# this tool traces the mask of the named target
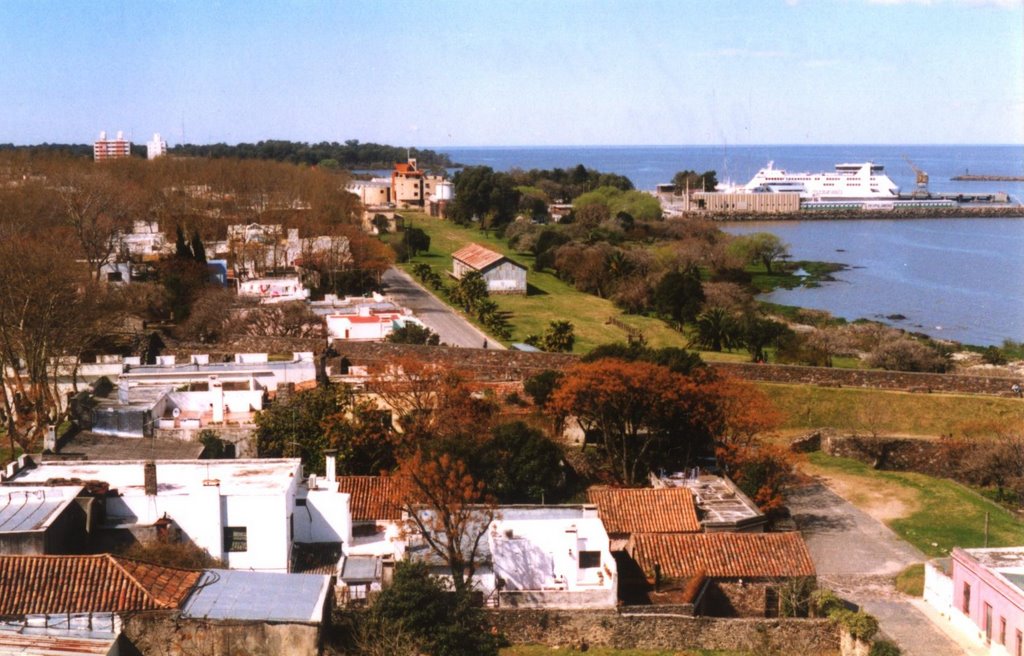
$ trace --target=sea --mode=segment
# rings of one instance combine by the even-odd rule
[[[803,221],[722,223],[723,229],[734,234],[765,231],[774,233],[790,246],[792,259],[837,262],[849,267],[819,287],[776,291],[761,297],[772,302],[825,310],[849,320],[868,318],[911,331],[968,344],[997,345],[1008,339],[1024,342],[1024,219],[933,218],[919,219],[844,221],[813,220]],[[788,171],[829,171],[836,163],[870,161],[884,166],[887,173],[905,192],[915,189],[915,167],[929,174],[929,189],[938,192],[1008,192],[1015,203],[1024,201],[1024,182],[958,182],[950,179],[959,174],[1024,176],[1024,146],[802,145],[720,146],[435,147],[463,165],[484,165],[501,170],[583,166],[628,177],[637,189],[652,190],[681,170],[716,171],[719,180],[744,183],[769,162]]]

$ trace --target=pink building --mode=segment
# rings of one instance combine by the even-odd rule
[[[994,656],[1024,656],[1024,546],[980,549],[953,549],[946,573],[933,562],[926,568],[925,599],[939,610],[957,628],[987,647]],[[934,594],[941,591],[946,594]]]

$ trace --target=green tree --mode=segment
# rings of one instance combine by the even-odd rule
[[[203,241],[198,231],[194,229],[191,241],[191,250],[193,257],[199,264],[206,265],[207,263],[207,258]]]
[[[453,179],[455,197],[449,211],[451,217],[457,222],[465,224],[475,220],[480,221],[482,226],[485,219],[493,228],[506,224],[514,218],[518,205],[518,194],[511,179],[507,174],[497,173],[489,166],[464,167]]]
[[[553,370],[545,370],[529,378],[524,381],[524,391],[533,401],[536,406],[544,408],[563,375],[561,372]]]
[[[681,271],[675,270],[667,272],[656,285],[653,292],[653,301],[654,309],[660,314],[668,317],[674,322],[681,327],[683,323],[691,322],[696,318],[705,299],[700,272],[696,266],[691,265]]]
[[[415,642],[419,652],[435,656],[496,656],[504,641],[501,637],[490,632],[482,610],[474,604],[471,593],[467,591],[447,591],[440,581],[432,577],[424,564],[415,562],[398,562],[392,583],[382,591],[371,609],[371,621],[386,630],[407,633]]]
[[[473,312],[480,301],[488,298],[487,284],[482,275],[479,271],[468,271],[462,276],[451,291],[451,300],[466,312]]]
[[[439,336],[428,328],[408,321],[405,325],[395,329],[387,336],[386,341],[391,343],[406,344],[439,345]]]
[[[487,490],[503,504],[524,503],[557,503],[566,497],[567,485],[563,456],[560,448],[540,431],[520,421],[497,426],[492,432],[492,437],[482,448],[474,468],[478,469],[477,478],[487,481]]]
[[[680,194],[688,191],[714,191],[718,183],[716,171],[712,170],[706,171],[701,174],[691,170],[678,171],[673,177],[672,182],[674,186],[675,193]]]
[[[420,228],[410,227],[405,230],[404,237],[404,241],[407,246],[412,257],[415,257],[418,253],[429,251],[431,240],[430,236]]]
[[[552,352],[571,352],[575,341],[574,331],[574,327],[571,322],[563,320],[551,321],[547,330],[543,338],[543,347],[545,351]]]
[[[307,471],[323,474],[325,466],[323,452],[329,445],[323,423],[324,418],[338,414],[345,406],[345,400],[340,391],[333,387],[319,387],[314,389],[297,392],[276,400],[266,408],[256,414],[255,421],[257,426],[256,437],[258,457],[265,458],[300,457]]]
[[[774,234],[763,232],[759,232],[736,237],[729,246],[729,251],[751,262],[759,262],[763,264],[767,273],[772,273],[772,266],[776,261],[790,257],[788,245],[784,243]]]
[[[732,316],[726,309],[717,306],[710,308],[698,315],[695,323],[696,333],[696,343],[703,348],[720,353],[724,348],[731,348],[738,343],[738,328],[736,322]]]
[[[754,362],[765,361],[766,357],[764,350],[767,346],[777,344],[782,339],[792,332],[786,325],[770,319],[754,316],[747,316],[739,323],[737,339],[746,349]]]

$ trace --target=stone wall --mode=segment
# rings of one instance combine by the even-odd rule
[[[622,649],[661,649],[670,650],[705,649],[757,650],[776,649],[782,653],[805,654],[833,653],[839,650],[839,631],[826,619],[744,619],[698,618],[669,614],[633,614],[611,610],[568,611],[515,609],[492,611],[488,615],[494,626],[514,644],[533,643],[554,646],[576,645],[605,646]]]
[[[808,384],[831,387],[853,387],[921,392],[969,393],[1010,397],[1013,379],[995,376],[979,376],[843,369],[804,366],[745,363],[708,363],[713,369],[745,380],[793,384]],[[579,360],[571,354],[535,353],[504,350],[422,346],[381,343],[351,343],[335,342],[335,349],[352,365],[378,368],[401,357],[427,359],[467,372],[479,380],[522,380],[547,369],[559,370],[567,368]],[[331,363],[337,369],[337,359]]]
[[[755,381],[794,384],[808,384],[831,387],[853,387],[921,392],[969,393],[1013,397],[1010,387],[1015,380],[1002,377],[987,377],[950,374],[917,373],[874,370],[860,370],[788,365],[773,365],[749,363],[711,363],[714,369],[743,379]]]
[[[320,632],[318,626],[301,624],[275,624],[263,622],[236,622],[184,619],[176,613],[140,613],[127,618],[123,626],[123,634],[141,653],[150,656],[314,656],[321,652]]]
[[[828,455],[853,459],[866,463],[877,469],[899,471],[911,471],[939,477],[950,475],[949,464],[943,456],[941,442],[932,440],[901,438],[845,436],[825,434],[821,436],[821,450]]]

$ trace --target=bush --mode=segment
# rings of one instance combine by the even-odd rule
[[[829,617],[833,612],[845,609],[845,604],[835,593],[828,589],[821,588],[811,593],[810,607],[811,611],[815,617]]]
[[[861,611],[854,612],[843,608],[844,609],[832,611],[829,615],[829,620],[845,629],[853,638],[864,641],[869,640],[878,633],[878,620],[871,615]]]
[[[900,648],[894,643],[890,641],[882,639],[875,642],[871,647],[868,656],[900,656],[902,652]]]

